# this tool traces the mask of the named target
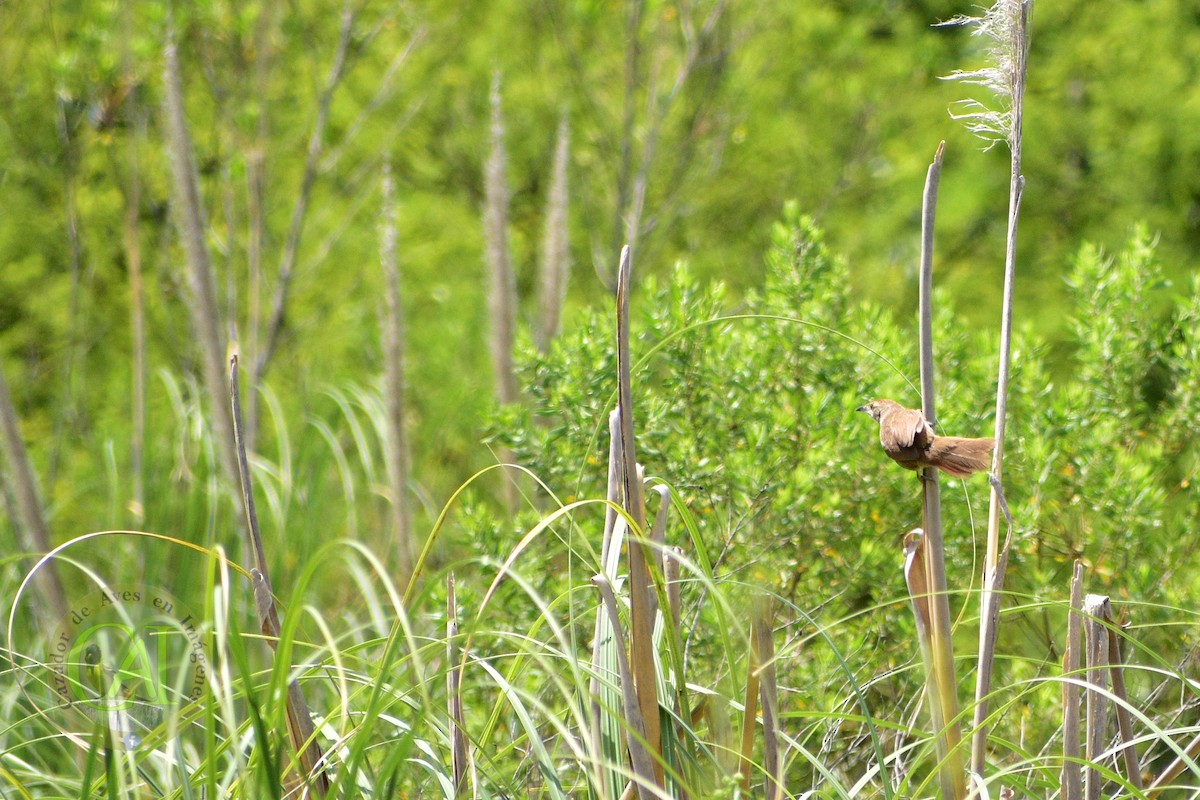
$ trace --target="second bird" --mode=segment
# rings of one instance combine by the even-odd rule
[[[978,471],[986,471],[989,467],[989,455],[994,448],[994,440],[990,438],[965,438],[936,435],[920,410],[909,409],[890,399],[877,399],[855,409],[866,413],[880,424],[880,442],[886,454],[907,469],[918,470],[924,467],[935,467],[954,477],[964,478]]]

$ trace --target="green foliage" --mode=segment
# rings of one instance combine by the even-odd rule
[[[873,396],[892,396],[915,406],[915,341],[881,308],[846,298],[846,265],[825,248],[822,233],[790,205],[772,235],[763,290],[728,312],[722,286],[700,284],[683,265],[663,287],[648,279],[636,352],[634,412],[641,460],[679,493],[698,521],[700,542],[722,581],[748,582],[780,594],[825,625],[852,651],[898,666],[911,658],[908,621],[893,604],[902,597],[900,538],[921,520],[918,481],[883,457],[873,424],[852,409]],[[1153,244],[1140,234],[1114,259],[1089,246],[1079,255],[1072,284],[1078,310],[1072,382],[1057,385],[1049,380],[1045,348],[1026,330],[1017,335],[1004,486],[1016,523],[1008,589],[1018,597],[1063,597],[1073,559],[1089,564],[1090,589],[1144,602],[1134,617],[1148,648],[1179,653],[1186,646],[1176,630],[1157,627],[1155,604],[1188,605],[1196,599],[1189,575],[1198,557],[1191,537],[1178,535],[1196,525],[1195,489],[1172,476],[1190,467],[1192,434],[1177,427],[1194,419],[1194,305],[1168,305],[1154,318],[1144,312],[1159,288]],[[502,440],[552,486],[572,485],[572,497],[602,493],[606,411],[614,403],[606,319],[592,315],[545,356],[527,348],[521,362],[532,406],[506,410],[497,426]],[[935,326],[942,432],[986,436],[997,349],[994,335],[966,331],[940,298]],[[944,510],[952,590],[972,588],[981,553],[987,483],[978,478],[962,483],[947,480]],[[1054,634],[1061,612],[1035,607],[1008,615],[1000,651],[1035,659],[1062,646]],[[802,664],[787,665],[793,686],[823,686],[822,659],[808,655]],[[834,700],[804,696],[819,707]]]

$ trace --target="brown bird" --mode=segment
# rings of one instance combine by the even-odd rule
[[[890,399],[877,399],[855,409],[866,413],[880,424],[880,442],[886,454],[907,469],[918,470],[924,467],[935,467],[954,477],[965,478],[975,472],[989,470],[989,454],[994,448],[994,438],[965,438],[934,435],[933,428],[919,410],[909,409]]]

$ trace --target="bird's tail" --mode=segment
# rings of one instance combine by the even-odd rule
[[[989,470],[989,455],[994,448],[994,440],[990,438],[968,438],[936,436],[927,453],[927,459],[930,464],[955,477],[964,478],[975,472]]]

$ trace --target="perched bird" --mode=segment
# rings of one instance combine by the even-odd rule
[[[989,470],[989,454],[994,448],[994,438],[964,438],[935,435],[932,427],[919,410],[909,409],[890,399],[877,399],[855,409],[867,414],[880,424],[880,442],[886,454],[907,469],[918,470],[924,467],[935,467],[954,477],[965,478],[975,472]]]

